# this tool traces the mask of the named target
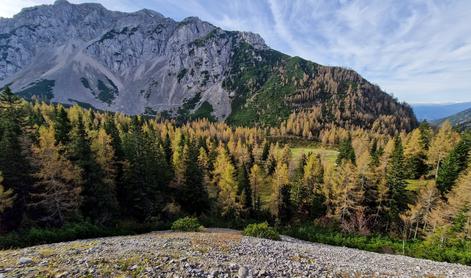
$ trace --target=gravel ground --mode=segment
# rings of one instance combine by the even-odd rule
[[[13,277],[471,277],[471,267],[455,264],[441,263],[401,256],[380,254],[339,247],[304,242],[283,236],[283,241],[273,241],[242,236],[239,232],[230,230],[212,229],[199,233],[156,232],[143,235],[103,238],[37,246],[21,249],[0,251],[0,278]]]

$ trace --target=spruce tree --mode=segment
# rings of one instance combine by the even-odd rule
[[[55,117],[54,127],[55,127],[56,140],[56,144],[61,144],[65,146],[69,143],[70,139],[71,124],[66,111],[63,106],[59,106],[58,110]]]
[[[6,190],[13,190],[16,195],[15,201],[12,207],[4,212],[2,216],[2,230],[10,230],[16,228],[21,222],[25,212],[28,194],[30,190],[31,180],[31,171],[29,163],[24,154],[25,147],[22,143],[24,134],[26,116],[23,109],[21,99],[14,94],[7,86],[0,94],[0,170],[3,174],[4,182]]]
[[[80,113],[77,121],[73,127],[71,133],[68,151],[69,158],[74,164],[80,168],[81,172],[81,179],[83,183],[83,189],[81,193],[83,199],[81,209],[83,215],[87,218],[96,223],[103,223],[108,220],[115,210],[115,203],[114,192],[110,190],[104,179],[105,177],[103,169],[98,164],[92,151],[90,139],[85,129],[83,119]]]
[[[440,166],[437,175],[436,179],[437,187],[442,194],[443,195],[447,194],[452,188],[452,187],[462,171],[468,166],[469,157],[469,153],[471,149],[471,134],[466,134],[468,135],[464,135],[460,141],[453,149],[443,161]]]
[[[381,155],[379,150],[378,148],[378,144],[377,139],[374,139],[372,145],[370,149],[370,165],[371,167],[375,167],[379,166],[379,159]]]
[[[237,171],[238,172],[237,177],[237,181],[239,186],[238,190],[239,192],[238,193],[241,197],[244,208],[250,212],[252,209],[252,195],[248,174],[247,169],[243,163],[242,165],[240,165]]]
[[[339,149],[339,153],[336,160],[337,165],[340,165],[344,160],[352,162],[355,166],[356,162],[356,155],[352,145],[352,139],[350,134],[347,139],[343,140],[340,144]]]
[[[408,198],[406,188],[405,174],[404,163],[404,155],[402,143],[400,136],[396,136],[394,140],[394,149],[388,162],[386,173],[386,182],[388,190],[389,208],[389,220],[388,218],[390,224],[395,223],[399,220],[400,213],[404,212],[408,207]]]
[[[13,206],[13,204],[15,196],[12,189],[6,190],[5,189],[2,183],[3,183],[3,177],[1,171],[0,174],[0,215],[7,209]],[[1,225],[1,221],[0,223]]]
[[[164,206],[165,198],[164,193],[170,179],[169,168],[165,158],[165,154],[163,146],[148,134],[144,134],[135,120],[131,125],[128,133],[124,135],[123,144],[123,149],[126,159],[124,163],[123,183],[123,187],[118,188],[118,192],[120,206],[124,215],[135,219],[141,222],[150,221],[155,217],[159,217]]]
[[[102,175],[100,181],[100,189],[102,192],[98,194],[101,199],[100,202],[102,204],[101,211],[96,220],[99,223],[104,224],[108,223],[117,215],[116,212],[118,208],[117,195],[116,191],[118,170],[111,136],[107,134],[104,128],[99,128],[95,136],[92,137],[91,148],[96,162]]]
[[[424,150],[428,150],[430,146],[432,140],[433,134],[432,129],[429,123],[425,120],[424,121],[420,123],[419,127],[420,135],[420,142]]]
[[[105,121],[103,126],[106,132],[110,137],[111,135],[111,143],[116,161],[117,162],[119,162],[123,160],[122,142],[121,139],[119,131],[114,120],[113,116],[109,115],[108,115]]]
[[[204,182],[204,174],[198,164],[199,149],[195,140],[191,140],[184,146],[183,155],[185,163],[185,169],[184,178],[185,182],[178,194],[181,194],[178,197],[180,204],[187,213],[199,215],[209,209],[209,199]]]

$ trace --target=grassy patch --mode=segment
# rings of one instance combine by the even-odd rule
[[[118,93],[118,89],[114,83],[109,79],[107,77],[107,80],[110,86],[106,85],[102,80],[98,80],[98,87],[99,93],[97,97],[100,100],[110,105],[115,98]]]
[[[207,120],[215,122],[217,120],[212,115],[213,109],[212,105],[209,103],[210,102],[204,101],[198,109],[192,114],[190,118],[193,120],[204,118],[209,119]]]
[[[321,155],[320,156],[323,162],[326,163],[333,165],[334,164],[338,155],[338,151],[337,150],[329,149],[326,148],[321,146],[308,146],[304,147],[295,147],[291,148],[292,160],[293,163],[298,164],[302,157],[302,155],[306,155],[310,153]]]
[[[177,76],[178,81],[180,84],[181,79],[187,74],[188,70],[185,68],[181,70],[180,71]]]
[[[145,107],[145,109],[144,114],[149,116],[153,116],[157,115],[157,113],[153,108],[149,107]]]
[[[30,100],[34,98],[35,98],[42,101],[49,101],[54,97],[53,90],[54,85],[55,87],[55,82],[54,80],[50,80],[42,79],[44,80],[39,80],[30,84],[29,87],[19,92],[18,91],[18,95],[26,99]]]
[[[78,101],[78,100],[73,99],[69,98],[68,100],[72,102],[74,102],[81,107],[85,109],[91,109],[95,110],[96,108],[92,105],[88,103]]]
[[[80,77],[80,80],[83,86],[91,91],[93,91],[88,80],[86,78],[82,77],[81,79]]]
[[[434,182],[432,181],[434,180],[422,180],[418,179],[414,180],[415,179],[411,179],[406,181],[407,182],[407,186],[406,188],[407,190],[416,192],[419,191],[420,188],[425,187],[430,183]]]

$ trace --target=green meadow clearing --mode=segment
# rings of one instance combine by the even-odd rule
[[[321,159],[324,163],[333,164],[334,164],[338,154],[338,151],[333,149],[329,149],[321,146],[306,146],[300,147],[296,146],[298,147],[292,147],[291,150],[292,158],[292,162],[296,165],[297,165],[302,157],[303,154],[306,155],[310,153],[319,154],[321,158]]]

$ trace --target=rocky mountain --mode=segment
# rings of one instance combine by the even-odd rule
[[[99,4],[71,4],[64,0],[60,0],[51,5],[45,5],[24,9],[12,18],[0,19],[0,86],[9,85],[15,92],[24,97],[71,104],[76,103],[100,109],[135,114],[159,114],[184,119],[206,117],[246,125],[274,125],[284,120],[292,113],[317,108],[323,111],[323,120],[334,122],[341,117],[355,120],[345,122],[365,127],[382,125],[384,119],[402,129],[409,129],[418,124],[409,105],[401,104],[353,71],[340,68],[322,66],[298,57],[291,57],[269,48],[259,35],[247,32],[226,31],[194,17],[187,18],[178,22],[149,9],[130,13],[109,11]]]

